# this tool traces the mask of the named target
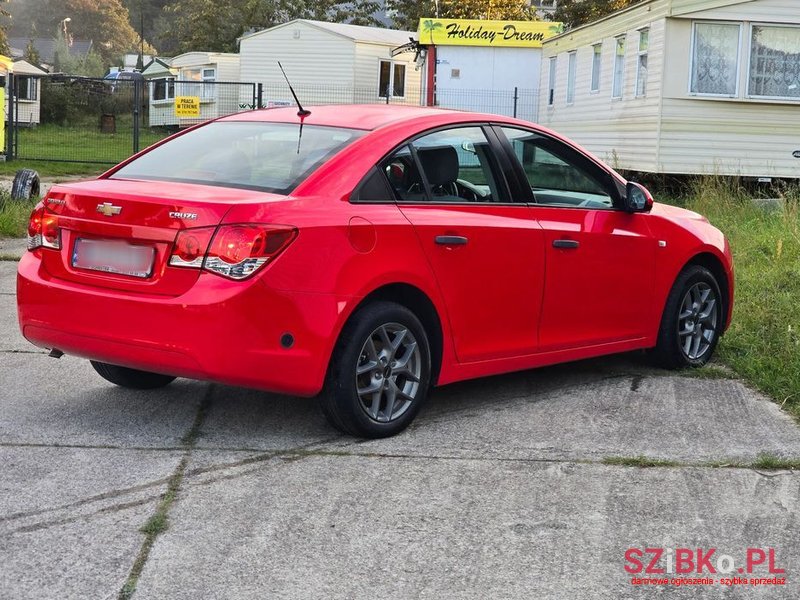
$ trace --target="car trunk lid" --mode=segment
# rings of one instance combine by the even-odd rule
[[[169,260],[178,232],[185,229],[220,225],[231,206],[242,203],[267,202],[286,197],[259,191],[206,185],[158,181],[99,179],[53,187],[44,199],[45,211],[57,214],[61,240],[61,250],[42,250],[44,267],[52,277],[92,286],[157,295],[176,296],[188,290],[199,276],[200,270],[170,266]]]

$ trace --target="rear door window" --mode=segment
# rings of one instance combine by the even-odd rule
[[[469,126],[436,131],[415,139],[410,145],[403,146],[382,163],[381,168],[394,192],[396,199],[401,202],[472,203],[508,202],[508,195],[503,177],[499,170],[492,146],[482,128],[478,126]]]

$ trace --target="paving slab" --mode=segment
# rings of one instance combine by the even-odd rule
[[[340,434],[327,424],[315,399],[292,397],[227,386],[214,386],[204,420],[199,432],[197,448],[231,449],[282,450],[308,446],[342,438]]]
[[[387,453],[417,456],[433,455],[572,460],[597,460],[611,456],[645,456],[692,463],[722,460],[751,461],[764,453],[791,458],[800,458],[800,429],[777,405],[734,379],[698,379],[643,370],[637,373],[635,364],[630,364],[631,373],[599,376],[592,365],[576,365],[568,381],[561,381],[563,367],[441,388],[431,397],[429,405],[404,434],[386,440],[362,442],[343,438],[336,446],[362,453]]]
[[[26,238],[6,238],[0,237],[0,256],[9,257],[13,257],[20,258],[27,250],[27,242]],[[5,262],[9,262],[12,264],[16,264],[12,261],[6,261]]]
[[[762,475],[752,471],[700,468],[650,469],[518,460],[336,456],[306,456],[295,460],[273,459],[226,479],[207,474],[189,475],[170,516],[170,529],[159,538],[139,582],[137,598],[276,598],[287,599],[342,598],[523,598],[554,599],[637,598],[665,594],[679,598],[796,598],[800,589],[795,578],[787,586],[753,589],[728,589],[718,584],[705,588],[635,587],[624,569],[626,549],[650,547],[699,547],[734,556],[736,568],[743,566],[747,547],[775,548],[778,566],[795,575],[799,566],[800,540],[797,536],[800,482],[797,473]],[[221,453],[219,462],[230,461],[230,453]]]
[[[52,447],[19,447],[3,445],[0,449],[0,462],[3,466],[0,486],[0,598],[9,599],[68,598],[115,598],[122,586],[139,551],[144,537],[139,530],[156,508],[159,497],[166,489],[167,480],[180,460],[181,452],[117,450]]]
[[[70,356],[54,359],[41,354],[0,353],[0,379],[3,383],[0,393],[0,443],[62,445],[106,446],[127,448],[136,447],[177,447],[191,426],[203,396],[208,392],[209,384],[180,379],[162,390],[125,390],[107,382],[94,372],[88,361]]]
[[[17,262],[13,261],[0,261],[0,294],[5,295],[16,295],[16,284]],[[6,252],[0,244],[0,254]]]
[[[4,293],[0,292],[0,352],[14,351],[19,352],[46,353],[44,349],[38,348],[25,340],[20,331],[16,314],[16,295],[9,293]]]

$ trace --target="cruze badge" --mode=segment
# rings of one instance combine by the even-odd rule
[[[110,217],[121,213],[122,207],[113,205],[110,203],[106,202],[97,205],[96,210],[97,212]]]
[[[179,212],[173,211],[168,214],[172,218],[190,220],[198,219],[197,218],[198,215],[194,213],[184,212]]]

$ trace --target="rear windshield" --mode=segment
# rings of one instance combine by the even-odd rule
[[[282,194],[288,194],[319,166],[344,147],[366,132],[341,128],[305,125],[299,141],[300,123],[238,122],[212,122],[180,136],[144,154],[113,173],[111,179],[158,180],[252,189]]]

